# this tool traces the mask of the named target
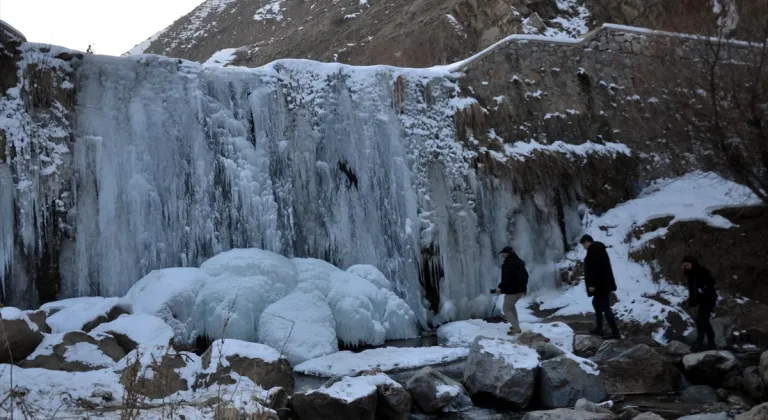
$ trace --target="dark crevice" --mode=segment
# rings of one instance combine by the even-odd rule
[[[356,174],[348,165],[346,161],[338,161],[338,168],[347,178],[348,183],[346,188],[350,189],[354,185],[355,189],[359,189],[358,182],[358,178]]]
[[[444,272],[441,260],[439,247],[433,243],[430,247],[421,249],[421,266],[419,272],[419,280],[423,290],[424,296],[430,304],[430,310],[435,313],[439,312],[440,298],[439,287],[440,281],[444,276]]]

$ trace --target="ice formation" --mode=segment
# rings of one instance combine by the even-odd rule
[[[6,303],[28,307],[36,304],[35,280],[29,270],[42,260],[40,245],[48,246],[53,230],[62,244],[48,251],[54,253],[58,298],[92,295],[121,296],[152,270],[169,267],[196,267],[212,256],[234,248],[259,248],[289,257],[320,258],[370,280],[376,286],[349,292],[343,287],[329,289],[321,279],[309,279],[318,289],[300,285],[298,292],[321,291],[337,321],[350,322],[342,330],[369,323],[374,326],[368,341],[381,342],[397,327],[386,324],[406,311],[395,297],[402,297],[423,326],[429,319],[422,297],[426,288],[440,294],[442,317],[453,320],[490,314],[488,291],[499,282],[498,249],[511,244],[529,265],[531,291],[555,285],[555,263],[564,255],[563,234],[572,240],[579,229],[576,184],[521,196],[510,180],[496,178],[473,167],[474,153],[456,141],[454,113],[474,100],[458,97],[456,80],[443,69],[399,69],[387,67],[354,67],[297,60],[280,61],[259,69],[210,68],[190,62],[146,55],[126,57],[87,56],[62,64],[46,55],[39,63],[53,62],[77,87],[76,114],[71,131],[74,142],[42,147],[47,138],[33,130],[19,131],[15,146],[20,156],[37,147],[30,160],[46,152],[45,171],[23,160],[11,167],[13,176],[26,181],[10,192],[0,163],[0,198],[12,196],[17,223],[6,210],[0,217],[0,274]],[[238,314],[259,313],[294,290],[271,275],[249,274],[248,284],[233,279],[243,273],[212,273],[205,266],[201,270],[218,281],[189,282],[187,290],[173,288],[156,292],[186,302],[188,293],[196,296],[194,312],[168,301],[166,313],[157,315],[189,334],[195,319],[207,322],[193,327],[210,331],[223,327],[222,308],[233,303]],[[229,331],[240,339],[257,332],[258,320],[252,315],[230,320]],[[28,117],[16,96],[0,99],[0,107],[21,121]],[[379,267],[391,288],[365,273],[365,265]],[[375,319],[354,311],[367,301],[382,305],[366,309]],[[266,300],[247,296],[265,289],[273,294]],[[237,301],[224,302],[235,287],[242,287]],[[57,203],[57,225],[49,208],[37,203]],[[170,286],[177,274],[163,273],[161,281]],[[557,219],[559,213],[565,214],[565,233]],[[555,195],[564,197],[558,212]],[[28,52],[22,62],[34,60]]]

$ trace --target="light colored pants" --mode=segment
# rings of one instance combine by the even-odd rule
[[[517,294],[504,294],[503,311],[504,315],[509,323],[511,324],[510,328],[511,330],[520,331],[518,315],[516,308],[516,302],[524,295],[521,293]]]

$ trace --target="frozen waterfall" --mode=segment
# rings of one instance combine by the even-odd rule
[[[499,283],[499,248],[510,243],[528,264],[532,289],[555,286],[555,262],[564,255],[563,234],[572,239],[580,229],[574,185],[521,196],[508,180],[492,177],[473,165],[474,154],[457,141],[453,115],[463,103],[454,79],[436,71],[376,67],[360,68],[295,60],[281,61],[260,69],[209,69],[193,63],[153,56],[109,57],[87,55],[75,66],[76,122],[71,162],[73,199],[67,217],[75,233],[60,244],[60,298],[89,295],[120,296],[151,269],[199,265],[212,255],[234,248],[256,247],[293,257],[316,257],[345,269],[357,263],[378,266],[426,325],[425,297],[439,296],[443,319],[486,315],[490,308],[488,291]],[[6,302],[29,306],[34,304],[26,276],[11,274],[5,285]],[[0,218],[0,267],[13,267],[13,258],[7,217]],[[9,186],[0,163],[0,197],[9,194]],[[563,204],[555,207],[555,195]]]

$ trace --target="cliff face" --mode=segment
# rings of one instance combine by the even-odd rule
[[[397,0],[385,2],[349,0],[308,2],[297,0],[208,0],[192,12],[135,48],[129,53],[152,53],[204,62],[218,52],[219,61],[253,67],[284,58],[304,58],[328,62],[335,61],[356,65],[385,64],[413,67],[423,67],[457,61],[511,34],[535,34],[559,38],[575,38],[604,23],[615,23],[663,30],[710,35],[722,32],[728,36],[740,39],[760,39],[766,24],[760,17],[768,13],[766,3],[741,0],[691,0],[676,2],[656,0],[627,0],[617,1],[595,0]]]

